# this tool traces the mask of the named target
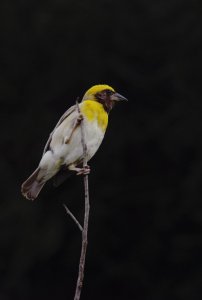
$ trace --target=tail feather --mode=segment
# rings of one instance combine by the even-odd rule
[[[37,198],[38,195],[43,187],[45,183],[46,182],[39,182],[37,179],[38,173],[39,175],[40,168],[37,168],[26,181],[22,184],[21,189],[21,193],[22,191],[23,196],[29,200],[33,200]]]

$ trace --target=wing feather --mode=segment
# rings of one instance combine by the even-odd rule
[[[44,154],[49,148],[53,134],[58,126],[71,114],[75,111],[76,107],[76,105],[74,105],[70,107],[61,117],[53,130],[50,134],[45,146],[43,152],[43,156]]]

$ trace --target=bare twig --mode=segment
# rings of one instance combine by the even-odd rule
[[[82,234],[82,245],[80,259],[78,276],[74,300],[79,300],[80,298],[82,288],[83,284],[84,274],[85,263],[87,246],[88,240],[88,228],[89,212],[90,208],[89,199],[88,176],[89,175],[84,175],[84,179],[85,197],[85,209],[84,222]],[[87,148],[85,140],[85,135],[84,131],[83,120],[81,120],[81,141],[83,149],[83,167],[84,169],[87,165]],[[81,112],[79,106],[78,101],[76,101],[76,104],[79,115],[81,115]]]
[[[83,231],[83,229],[79,222],[76,218],[64,203],[63,205],[67,213],[73,220],[80,230],[82,233]]]
[[[72,125],[72,130],[69,135],[70,136],[66,137],[64,143],[67,144],[69,143],[72,137],[74,132],[81,122],[83,117],[81,116],[83,115],[79,115],[76,120],[73,126]]]
[[[86,254],[88,239],[88,224],[90,207],[89,200],[88,174],[85,174],[84,177],[85,200],[85,208],[84,219],[84,223],[83,228],[80,224],[76,218],[67,207],[64,203],[63,205],[67,212],[81,231],[82,231],[82,243],[78,274],[77,283],[75,293],[74,300],[80,300],[80,297],[83,284]],[[71,138],[74,131],[80,123],[81,133],[81,142],[83,150],[83,168],[86,168],[87,164],[87,146],[85,140],[85,136],[83,122],[83,116],[82,116],[78,102],[78,98],[77,97],[76,103],[76,107],[79,115],[72,129],[72,133],[70,135],[65,141],[65,143],[68,143]]]

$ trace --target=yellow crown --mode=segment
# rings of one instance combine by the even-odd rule
[[[84,95],[83,100],[94,99],[94,96],[95,94],[107,89],[112,91],[115,92],[115,91],[111,86],[104,84],[98,84],[100,85],[96,85],[92,86],[90,89],[88,89]]]

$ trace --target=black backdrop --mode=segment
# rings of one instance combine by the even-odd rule
[[[202,158],[202,111],[201,94],[202,6],[200,1],[161,0],[143,0],[118,2],[114,1],[22,0],[2,0],[0,5],[1,41],[0,55],[1,59],[1,149],[0,254],[0,300],[72,299],[76,282],[81,238],[80,233],[71,220],[65,213],[62,203],[66,203],[81,221],[83,213],[83,187],[82,178],[73,176],[56,190],[51,183],[47,184],[40,196],[33,204],[20,195],[20,185],[38,164],[43,147],[50,132],[63,112],[92,85],[99,83],[108,83],[127,98],[130,102],[117,105],[110,115],[109,126],[103,144],[91,163],[90,188],[91,211],[87,260],[84,287],[81,299],[113,300],[172,299],[194,300],[202,298],[202,215],[201,192]]]

